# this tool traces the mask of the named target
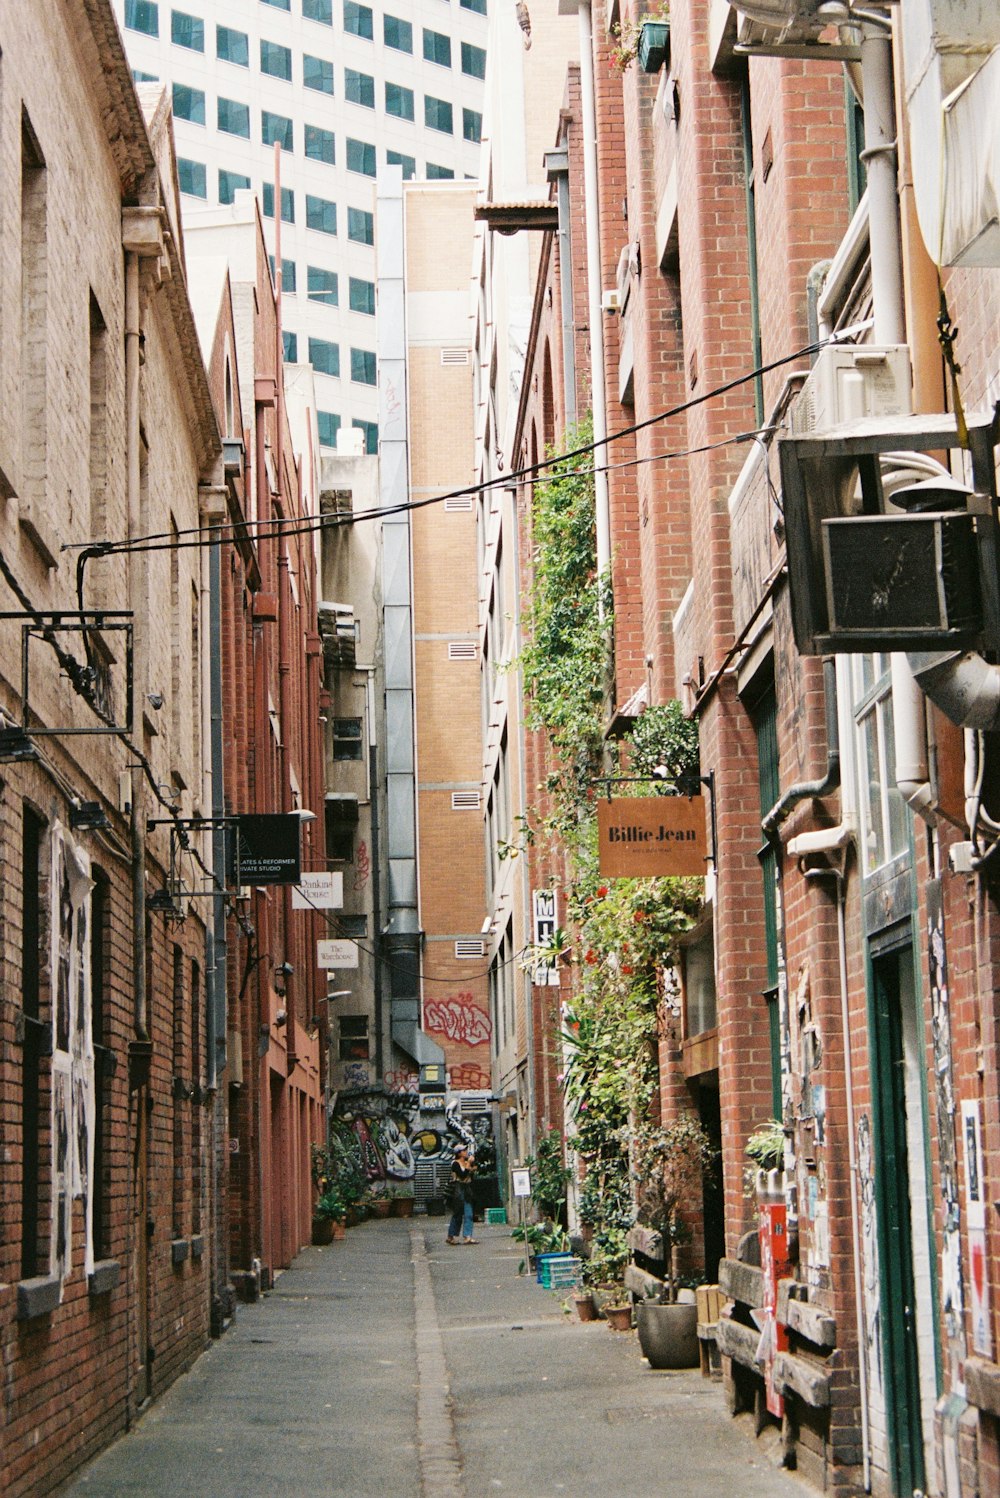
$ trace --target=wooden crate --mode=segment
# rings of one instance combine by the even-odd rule
[[[696,1288],[697,1316],[698,1323],[713,1324],[718,1320],[723,1297],[718,1285],[703,1285]]]

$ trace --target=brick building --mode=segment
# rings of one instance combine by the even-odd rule
[[[909,655],[884,626],[839,639],[810,613],[825,590],[806,540],[810,503],[839,513],[810,440],[830,428],[845,443],[841,484],[860,482],[852,442],[868,440],[885,493],[942,473],[930,456],[936,432],[953,476],[986,496],[981,512],[992,514],[997,276],[989,226],[934,176],[935,152],[949,152],[950,181],[989,177],[974,144],[989,86],[990,24],[964,42],[965,104],[940,100],[960,80],[915,23],[890,43],[888,23],[824,36],[806,15],[790,38],[762,5],[741,19],[727,4],[672,3],[666,56],[644,68],[631,44],[647,6],[561,3],[560,12],[580,9],[592,65],[570,70],[548,162],[560,224],[541,256],[510,467],[530,467],[599,389],[610,434],[607,515],[615,620],[614,692],[607,723],[676,694],[699,725],[702,775],[711,777],[713,856],[703,909],[681,962],[681,1023],[660,1048],[661,1109],[693,1108],[720,1136],[722,1222],[706,1209],[701,1238],[730,1301],[718,1332],[731,1405],[780,1422],[787,1459],[821,1487],[891,1494],[992,1492],[997,1480],[996,1258],[989,1182],[996,1168],[995,896],[992,886],[993,713],[956,690],[968,670],[994,681],[993,657]],[[746,1139],[772,1113],[784,1123],[784,1172],[769,1184],[786,1219],[793,1258],[770,1320],[759,1256],[758,1203],[745,1195]],[[956,387],[979,437],[963,455],[952,416],[955,395],[934,329],[939,309],[935,259],[951,255],[941,274],[962,367]],[[592,76],[596,162],[587,188],[587,91]],[[948,6],[928,6],[941,36],[954,28]],[[600,275],[588,284],[587,237],[599,247]],[[885,418],[880,438],[863,435],[872,416]]]

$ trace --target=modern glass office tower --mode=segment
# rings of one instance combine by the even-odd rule
[[[160,80],[171,86],[181,193],[186,215],[232,203],[237,190],[249,187],[260,196],[273,263],[274,239],[274,142],[282,146],[280,196],[285,356],[315,367],[320,445],[334,448],[341,425],[363,427],[368,451],[375,451],[377,428],[375,331],[374,180],[380,162],[401,163],[405,177],[458,178],[478,175],[488,0],[392,0],[372,5],[345,0],[114,0],[136,82]]]

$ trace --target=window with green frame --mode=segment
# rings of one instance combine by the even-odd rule
[[[410,22],[392,15],[386,14],[383,19],[383,34],[384,44],[388,47],[411,55],[413,51],[413,28]]]
[[[175,45],[199,52],[204,52],[204,22],[202,18],[174,10],[171,14],[171,42]]]
[[[249,67],[249,38],[247,34],[223,25],[216,25],[216,55],[218,59],[238,66]]]
[[[327,269],[309,265],[307,269],[307,299],[331,306],[337,306],[339,302],[339,282],[337,273]]]
[[[330,95],[334,95],[334,75],[333,62],[304,53],[303,58],[303,86],[308,89]]]
[[[374,218],[372,212],[355,208],[348,207],[348,238],[355,242],[370,245],[374,244]]]
[[[348,171],[374,178],[377,170],[376,161],[376,150],[373,144],[355,139],[348,138],[346,142],[346,166]]]
[[[431,96],[424,95],[424,123],[426,127],[442,133],[453,134],[453,107],[450,102]]]
[[[371,109],[375,108],[375,82],[374,77],[363,72],[350,68],[345,68],[345,97],[348,101]]]
[[[337,206],[335,202],[306,194],[306,227],[313,230],[330,235],[337,235]]]
[[[352,0],[344,0],[344,32],[356,36],[373,41],[374,30],[373,25],[373,10],[368,6],[356,3]]]
[[[296,261],[282,257],[282,294],[294,294],[296,290]],[[276,273],[275,258],[273,254],[268,256],[272,277],[273,279]]]
[[[225,169],[219,169],[218,177],[219,193],[219,202],[226,205],[234,203],[235,191],[249,189],[251,184],[249,176]]]
[[[487,0],[459,0],[460,7],[484,16],[487,14]]]
[[[205,125],[205,93],[201,90],[179,83],[173,83],[172,88],[172,109],[175,117],[198,125]]]
[[[302,13],[304,18],[332,27],[332,0],[302,0]]]
[[[333,131],[323,127],[319,127],[307,123],[304,127],[304,153],[307,158],[320,161],[330,165],[335,164],[335,137]]]
[[[903,797],[896,784],[893,705],[889,654],[856,654],[850,657],[861,834],[859,852],[862,873],[868,876],[908,850],[910,838],[909,814]]]
[[[463,107],[462,115],[463,121],[463,138],[467,141],[474,143],[481,143],[482,133],[482,113]]]
[[[181,193],[203,199],[207,199],[207,176],[205,164],[188,159],[177,157],[178,182]]]
[[[294,192],[291,188],[281,187],[281,216],[283,222],[295,223],[295,203]],[[265,181],[262,185],[262,207],[263,217],[274,218],[274,184]]]
[[[308,356],[309,362],[318,372],[335,377],[340,377],[340,349],[338,344],[321,338],[309,337],[308,344]]]
[[[385,87],[385,114],[413,122],[415,118],[415,97],[412,89],[386,80]]]
[[[427,161],[426,166],[425,173],[428,180],[447,180],[454,179],[455,173],[452,168]]]
[[[349,302],[350,310],[367,315],[375,316],[375,286],[372,282],[351,276],[349,280]]]
[[[484,79],[486,70],[486,50],[464,41],[461,44],[461,71],[466,75],[478,79]]]
[[[293,363],[297,362],[298,356],[297,335],[296,333],[283,330],[282,334],[283,346],[283,358],[285,362]]]
[[[378,423],[370,420],[354,419],[351,427],[363,431],[366,455],[378,455]]]

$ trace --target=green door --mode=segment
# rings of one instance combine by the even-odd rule
[[[889,1459],[894,1495],[911,1498],[915,1489],[923,1489],[925,1480],[921,1413],[907,1131],[908,1102],[905,1081],[903,993],[911,993],[912,949],[908,945],[872,959],[872,1043],[875,1180],[879,1234],[880,1303]]]

